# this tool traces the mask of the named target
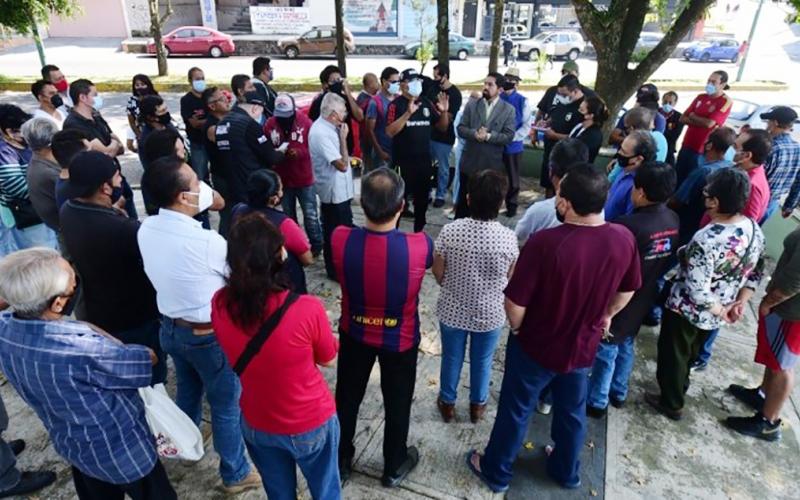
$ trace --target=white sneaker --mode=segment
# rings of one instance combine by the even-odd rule
[[[551,411],[553,405],[540,401],[537,404],[537,412],[543,415],[549,415]]]

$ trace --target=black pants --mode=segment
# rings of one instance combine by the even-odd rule
[[[503,154],[503,161],[508,182],[508,189],[505,200],[506,204],[506,209],[510,211],[516,211],[518,204],[518,196],[520,189],[520,166],[522,157],[522,153]]]
[[[428,199],[432,183],[433,169],[431,157],[422,157],[411,160],[402,160],[397,162],[402,177],[405,183],[406,195],[413,195],[414,221],[414,232],[419,232],[423,230],[426,224],[426,214],[428,207]]]
[[[540,180],[540,186],[546,189],[554,189],[550,175],[550,168],[549,159],[552,149],[557,141],[553,141],[546,139],[544,141],[544,146],[541,169]]]
[[[337,280],[335,269],[333,265],[331,249],[331,237],[335,228],[341,225],[348,226],[353,226],[353,219],[350,200],[336,204],[321,203],[320,208],[320,215],[323,234],[323,253],[326,272],[329,278],[333,280]]]
[[[384,465],[384,475],[393,475],[407,458],[407,442],[410,418],[410,413],[416,378],[417,347],[401,353],[386,351],[365,345],[353,339],[341,332],[339,356],[337,364],[336,403],[341,430],[339,453],[339,464],[349,464],[355,455],[354,438],[359,407],[364,396],[372,368],[377,357],[380,368],[381,387],[385,411],[385,421],[383,447]]]
[[[455,208],[455,219],[458,219],[468,217],[470,213],[467,203],[467,196],[469,184],[471,176],[468,174],[459,173],[459,186],[458,197]]]
[[[170,500],[178,498],[160,461],[157,461],[154,468],[149,474],[138,480],[131,483],[117,485],[105,482],[82,473],[75,467],[71,467],[75,489],[80,500],[123,500],[126,494],[134,500]]]
[[[691,324],[686,318],[666,308],[663,314],[660,332],[658,340],[657,363],[657,379],[660,390],[660,399],[662,405],[672,410],[682,410],[685,403],[685,394],[688,390],[690,383],[690,365],[696,359],[710,332],[706,330],[702,330]]]

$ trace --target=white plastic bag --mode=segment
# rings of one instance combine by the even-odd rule
[[[144,403],[146,420],[156,440],[158,455],[166,458],[199,461],[204,455],[204,446],[201,432],[191,419],[180,409],[168,395],[163,384],[157,384],[152,387],[139,388],[139,393]]]

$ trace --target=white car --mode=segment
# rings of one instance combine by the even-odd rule
[[[527,58],[532,61],[538,59],[540,53],[547,53],[555,57],[564,57],[570,60],[576,60],[585,49],[586,44],[581,34],[575,31],[543,32],[531,39],[519,43],[519,55]]]
[[[725,124],[732,128],[738,133],[743,126],[747,125],[752,128],[757,129],[766,129],[766,121],[761,119],[760,115],[770,110],[776,104],[766,105],[757,104],[749,101],[734,99],[731,112]],[[795,123],[794,127],[791,132],[791,136],[800,143],[800,117]],[[800,116],[800,105],[792,104],[787,105],[794,109]]]

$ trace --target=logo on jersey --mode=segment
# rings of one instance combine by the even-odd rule
[[[428,108],[423,108],[423,116],[427,118],[431,117],[430,116],[430,112]]]

